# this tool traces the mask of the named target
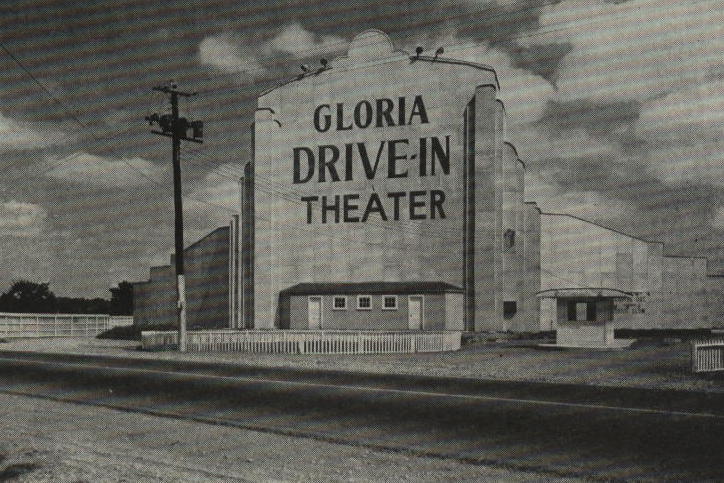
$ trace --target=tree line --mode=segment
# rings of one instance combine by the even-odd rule
[[[133,315],[133,287],[131,283],[126,281],[120,282],[117,287],[110,288],[111,295],[110,299],[100,298],[64,297],[55,295],[49,288],[49,283],[37,283],[26,280],[20,280],[13,283],[9,289],[0,295],[0,312],[27,313],[64,313],[87,314]]]

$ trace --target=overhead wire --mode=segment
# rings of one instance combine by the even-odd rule
[[[534,32],[493,37],[489,37],[481,40],[473,40],[463,43],[442,45],[447,49],[458,50],[487,44],[491,46],[509,41],[527,39],[559,32],[572,28],[570,19],[558,22],[554,22]],[[529,6],[514,10],[506,10],[496,15],[489,16],[486,20],[509,16],[513,13],[521,13],[531,10],[537,10],[560,3],[560,0],[554,0],[534,6]],[[228,90],[238,90],[245,86],[255,85],[259,79],[252,79],[251,81],[227,87],[211,88],[199,91],[201,93],[210,93]],[[268,67],[262,66],[238,70],[236,74],[252,74],[256,72],[268,72]],[[588,16],[581,16],[577,19],[579,23],[586,20],[591,20],[612,15],[596,13]],[[537,56],[535,61],[518,61],[515,66],[522,66],[542,60],[554,58],[555,54],[545,57]],[[380,44],[387,41],[380,39],[373,38],[361,42],[361,46]],[[282,65],[288,63],[288,59],[276,59],[270,64],[265,64],[269,66]],[[322,47],[315,47],[308,49],[296,50],[296,54],[317,51]],[[636,10],[640,8],[636,5],[628,6],[622,3],[619,9]],[[462,23],[462,25],[476,23],[479,19],[471,17],[470,21]],[[350,44],[348,40],[335,42],[341,46]],[[706,3],[714,0],[700,0],[694,3]],[[279,79],[271,77],[265,80],[273,81]],[[353,66],[346,70],[354,70]],[[294,79],[299,76],[294,76],[289,79]],[[615,14],[620,15],[620,10]],[[327,46],[335,44],[324,44]],[[394,59],[389,62],[398,61]]]
[[[428,233],[444,235],[455,235],[459,234],[461,230],[437,227],[432,227],[428,224],[412,220],[406,221],[400,221],[394,225],[387,224],[380,220],[368,220],[367,224],[380,228],[388,230],[397,230],[401,226],[408,229],[403,231],[409,234],[418,234],[419,230],[423,229]],[[255,185],[255,190],[259,185],[263,186],[260,189],[270,194],[275,194],[288,201],[307,207],[307,203],[300,199],[304,194],[294,190],[290,190],[288,186],[277,182],[272,178],[266,177],[255,173],[253,177]],[[214,169],[213,164],[195,159],[192,163],[203,165],[207,167],[212,166],[212,171],[222,178],[237,181],[243,174],[243,170],[238,172],[233,170],[226,165],[221,165]],[[219,168],[228,168],[228,170],[223,170]],[[194,154],[198,156],[198,150]],[[321,211],[321,206],[317,208]]]
[[[28,69],[21,60],[1,42],[0,47],[33,81],[50,98],[57,104],[82,128],[88,130],[95,141],[102,141],[90,130],[86,124],[79,119],[78,115],[63,102]],[[517,40],[539,36],[566,30],[570,28],[570,21],[549,24],[548,26],[569,25],[569,27],[549,29],[539,29],[538,31],[495,38],[484,39],[488,44],[493,45],[497,43],[513,40]],[[542,8],[556,4],[559,0],[555,0],[538,5],[525,7],[518,9],[505,9],[496,15],[488,16],[488,20]],[[472,41],[467,43],[445,46],[449,49],[460,49],[480,45],[480,41]],[[332,44],[327,44],[297,51],[297,54],[317,52],[321,49],[328,50]],[[129,168],[139,172],[143,176],[149,178],[147,174],[139,170],[125,160],[121,159]],[[229,87],[228,90],[238,90],[245,85],[252,85],[250,83]],[[198,92],[203,93],[209,93],[221,90],[222,89],[206,89]],[[267,70],[264,68],[243,70],[241,72],[251,73],[255,70]],[[599,13],[585,18],[592,19],[603,15]],[[336,42],[340,46],[348,44],[347,40]],[[405,31],[407,29],[394,29],[391,31]],[[463,16],[450,16],[448,20]],[[695,3],[701,3],[712,0],[701,0]],[[279,64],[287,62],[280,59]],[[471,18],[470,24],[476,21]]]
[[[444,22],[465,17],[469,17],[469,21],[455,25],[458,27],[469,24],[480,24],[482,20],[486,22],[500,18],[510,17],[514,15],[540,9],[557,4],[561,0],[552,0],[541,3],[540,5],[526,6],[514,9],[504,9],[499,13],[485,17],[481,19],[472,15],[468,12],[445,17],[441,19],[437,17],[433,20],[421,23],[421,25],[427,24],[444,25]],[[339,40],[341,41],[328,42],[321,45],[303,49],[295,49],[295,56],[300,58],[305,54],[322,54],[330,51],[332,47],[343,47],[350,44],[348,40]],[[241,73],[252,74],[256,72],[265,72],[268,70],[266,66],[274,66],[288,64],[288,59],[281,59],[274,57],[270,57],[267,59],[257,59],[262,61],[271,60],[272,62],[260,67],[251,67],[247,69],[242,69],[234,73]],[[386,43],[386,40],[373,37],[373,38],[360,41],[358,46],[363,47]],[[391,27],[386,30],[391,33],[410,31],[411,27],[407,26],[402,28]],[[475,13],[479,14],[483,14],[488,11],[492,11],[501,10],[500,7],[490,7]],[[508,37],[500,37],[494,41],[499,42],[524,37],[510,36]],[[214,92],[216,89],[201,90],[200,93],[205,93]],[[514,21],[512,19],[509,24],[514,25]]]

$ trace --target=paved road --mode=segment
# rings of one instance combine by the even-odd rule
[[[114,407],[317,438],[332,441],[453,458],[520,469],[532,469],[558,475],[610,478],[659,479],[721,479],[724,475],[724,395],[704,395],[685,392],[611,388],[607,389],[570,385],[500,382],[401,376],[388,376],[240,367],[229,365],[113,358],[0,352],[0,390]]]

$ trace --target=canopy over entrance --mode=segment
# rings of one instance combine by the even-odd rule
[[[579,287],[581,288],[572,288],[552,289],[541,291],[536,294],[538,298],[617,298],[632,299],[636,293],[630,292],[626,292],[621,290],[609,288]]]

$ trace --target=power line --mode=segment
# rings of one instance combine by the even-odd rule
[[[79,120],[75,114],[68,109],[58,97],[48,88],[21,62],[19,58],[15,55],[0,41],[0,47],[33,81],[37,85],[54,101],[59,105],[84,128],[87,127]]]
[[[87,125],[67,106],[30,71],[17,56],[10,51],[4,44],[0,43],[2,49],[53,101],[63,108],[70,117],[82,128],[88,129]],[[461,44],[454,44],[446,47],[450,49],[458,49],[467,47],[478,46],[482,42],[493,44],[505,41],[529,38],[565,30],[566,28],[541,30],[526,34],[514,35],[489,39]],[[487,19],[493,19],[523,12],[557,4],[558,0],[554,0],[540,5],[525,7],[513,10],[505,10],[498,14],[487,17]],[[129,168],[139,172],[143,176],[150,179],[147,175],[122,159]],[[320,47],[313,47],[299,52],[312,52],[321,48]],[[240,86],[228,87],[229,90],[237,90],[245,85],[252,85],[247,83]],[[572,22],[558,22],[550,25],[551,26],[570,24]],[[228,89],[222,88],[220,89],[211,89],[200,92],[213,92]],[[605,15],[599,14],[587,16],[586,19],[591,19]],[[449,16],[447,20],[463,16],[464,15]],[[409,28],[393,30],[403,32],[411,29]],[[348,41],[339,41],[338,45],[348,44]],[[92,133],[93,138],[97,141],[102,141]],[[286,60],[279,60],[279,64],[286,63]],[[711,0],[703,0],[695,3],[703,3]],[[326,44],[324,48],[329,48],[330,44]],[[516,65],[523,65],[528,64],[524,62]],[[471,19],[470,24],[477,20]]]
[[[49,162],[47,166],[37,173],[28,174],[27,172],[16,178],[9,179],[9,188],[17,190],[19,188],[18,181],[36,178],[54,170],[67,163],[72,161],[82,154],[81,152],[74,152],[64,157],[56,159],[55,162]],[[4,166],[0,174],[11,172],[12,168],[20,165],[26,161],[24,159],[8,165]],[[106,146],[95,152],[98,154],[104,154],[119,149],[117,146]],[[133,126],[118,132],[117,135],[123,135],[137,128]]]
[[[433,228],[428,224],[411,220],[407,221],[400,221],[394,225],[390,225],[382,221],[370,220],[367,223],[379,228],[390,230],[399,230],[404,231],[409,234],[416,234],[423,229],[429,233],[436,233],[442,235],[446,235],[455,236],[459,234],[460,230],[444,228]],[[297,191],[291,190],[286,185],[278,183],[274,179],[262,176],[255,173],[254,177],[255,188],[259,185],[266,188],[265,192],[272,194],[276,194],[281,198],[286,200],[306,207],[307,203],[298,198],[305,195]],[[212,167],[211,172],[222,178],[237,181],[243,175],[243,171],[237,172],[233,171],[231,167],[226,170],[221,170],[226,166],[221,166]],[[194,161],[190,162],[210,167],[212,163],[207,163],[198,160]],[[403,229],[408,227],[408,231]],[[397,227],[404,227],[401,229]]]
[[[548,6],[557,4],[561,0],[552,0],[535,6],[527,6],[516,9],[504,9],[498,14],[486,16],[482,20],[488,21],[500,18],[510,17],[516,14],[524,13],[528,11],[538,10]],[[416,24],[416,28],[421,28],[426,25],[438,25],[444,22],[460,18],[468,17],[471,19],[460,25],[466,25],[480,22],[481,19],[467,12],[442,18],[437,17],[433,19]],[[331,42],[309,48],[296,50],[295,53],[299,58],[299,54],[312,54],[317,53],[322,54],[334,47],[342,47],[349,44],[348,40]],[[370,46],[384,43],[385,41],[373,38],[361,41],[359,46]],[[262,72],[266,71],[266,67],[255,67],[236,72],[250,74],[256,72]],[[281,65],[287,63],[286,59],[279,59],[275,57],[270,57],[260,60],[273,60],[271,66]],[[412,30],[412,27],[396,28],[394,26],[387,29],[388,32],[408,32]],[[500,7],[490,7],[475,13],[480,14],[500,10]],[[206,93],[211,91],[201,91]],[[511,20],[511,24],[515,21]]]
[[[542,29],[524,34],[514,34],[506,36],[494,37],[462,43],[445,45],[444,48],[453,50],[479,46],[484,43],[493,46],[499,43],[536,37],[568,30],[570,28],[571,21],[562,21],[549,24],[548,27],[556,27],[570,25],[566,27]],[[491,19],[507,16],[511,13],[520,13],[558,4],[560,0],[555,0],[536,6],[525,7],[514,11],[509,10],[487,18]],[[200,92],[209,93],[230,90],[237,90],[245,86],[255,85],[259,80],[253,80],[234,86],[207,89]],[[555,55],[537,57],[535,61],[524,61],[516,63],[516,66],[523,66],[532,64],[541,60],[551,60]],[[241,70],[236,73],[250,73],[267,71],[266,66]],[[578,21],[587,20],[608,16],[601,13],[578,18]],[[272,66],[281,65],[287,63],[287,59],[279,59],[272,63]],[[372,45],[383,42],[380,40],[372,40],[362,45]],[[634,10],[640,8],[632,5],[619,8]],[[269,77],[261,81],[272,81],[278,79],[277,77]],[[470,21],[461,25],[470,24],[478,21],[472,17]],[[298,52],[319,49],[317,47],[310,49],[303,49]],[[300,76],[294,76],[284,83],[294,80]],[[704,3],[713,0],[701,0],[695,3]],[[379,63],[381,64],[395,62],[396,60]],[[344,41],[336,44],[347,44],[350,42]],[[349,67],[345,70],[353,70],[357,67]],[[314,71],[306,75],[315,75]],[[365,65],[358,68],[365,68]]]
[[[0,46],[27,75],[50,97],[61,107],[72,120],[82,128],[88,131],[93,139],[97,142],[106,141],[107,139],[99,136],[87,125],[67,106],[48,89],[42,82],[38,80],[19,58],[12,53],[1,41]],[[118,159],[130,169],[138,173],[143,177],[160,187],[165,187],[163,184],[136,167],[123,158]],[[235,211],[223,206],[214,204],[188,195],[183,195],[183,197],[203,204],[233,213],[238,213]],[[42,174],[58,167],[54,166],[44,170]],[[130,128],[123,133],[131,129]]]

